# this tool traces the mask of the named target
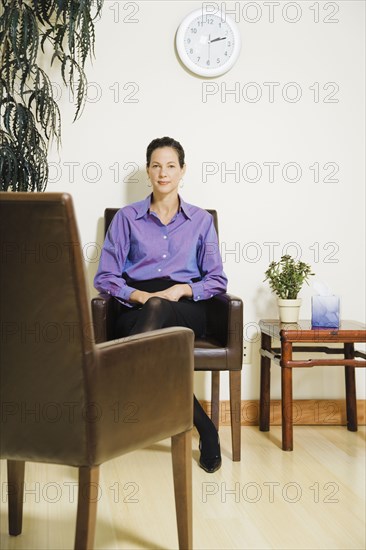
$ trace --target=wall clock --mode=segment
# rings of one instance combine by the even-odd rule
[[[201,76],[210,77],[215,77],[223,74],[229,70],[234,64],[239,56],[241,44],[240,34],[236,22],[224,13],[219,11],[213,14],[205,14],[202,8],[194,11],[189,14],[184,18],[179,27],[176,34],[176,46],[179,57],[182,62],[190,71]]]

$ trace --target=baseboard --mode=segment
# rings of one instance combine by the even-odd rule
[[[346,401],[342,400],[293,400],[293,423],[296,425],[346,425]],[[259,400],[248,400],[241,402],[241,425],[259,425]],[[270,425],[281,425],[281,400],[271,400],[270,409]],[[220,401],[220,425],[230,425],[230,401]],[[365,425],[366,411],[366,400],[357,400],[357,416],[359,425]],[[211,402],[207,401],[201,401],[203,407],[210,416],[211,413]]]

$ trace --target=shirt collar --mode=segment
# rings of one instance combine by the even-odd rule
[[[147,214],[150,208],[152,196],[152,194],[151,194],[145,198],[142,202],[141,200],[139,207],[137,208],[137,212],[136,219],[140,219],[141,218]],[[190,208],[189,204],[184,201],[180,195],[178,195],[179,197],[180,204],[180,208],[186,216],[187,218],[191,219],[191,215]]]
[[[150,194],[150,195],[145,198],[147,199],[142,200],[139,204],[138,208],[136,209],[137,211],[136,219],[139,219],[143,217],[148,212],[150,207],[152,194]]]
[[[180,203],[180,207],[183,212],[186,216],[187,218],[191,219],[190,205],[184,201],[180,195],[179,194]]]

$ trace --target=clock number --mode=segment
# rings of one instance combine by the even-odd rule
[[[189,44],[191,43],[191,39],[189,37],[187,40],[188,45]]]
[[[200,60],[200,56],[197,57],[197,62],[201,61]]]
[[[201,18],[197,22],[198,27],[202,27],[206,24],[213,24],[214,22],[215,21],[211,18],[207,18],[205,22],[202,21]],[[220,25],[221,27],[221,24]]]
[[[231,47],[231,43],[230,40],[227,44],[228,47]]]
[[[219,65],[220,61],[220,58],[217,58],[217,62]]]
[[[224,53],[225,56],[228,56],[228,52],[226,50]]]
[[[196,34],[197,33],[197,29],[195,28],[191,28],[190,30],[192,31],[190,32]]]
[[[189,50],[191,55],[192,53],[193,55],[193,49],[192,48]]]
[[[210,60],[207,60],[206,63],[207,66],[211,65],[210,64]]]

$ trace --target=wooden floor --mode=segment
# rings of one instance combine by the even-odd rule
[[[242,427],[242,462],[236,463],[231,462],[230,445],[230,429],[224,426],[220,431],[223,456],[223,467],[211,476],[198,467],[197,435],[194,436],[193,471],[194,549],[364,549],[366,544],[365,535],[365,426],[360,427],[357,433],[348,432],[344,426],[328,427],[299,426],[294,428],[294,452],[283,452],[280,448],[280,427],[273,427],[269,433],[260,433],[257,427]],[[167,549],[177,548],[177,543],[169,439],[147,449],[132,453],[104,464],[101,468],[95,550],[152,548]],[[23,534],[17,537],[7,536],[6,472],[5,461],[1,461],[1,536],[0,545],[1,549],[48,550],[73,549],[76,508],[76,470],[68,467],[28,463],[26,469],[26,489],[24,511]]]

